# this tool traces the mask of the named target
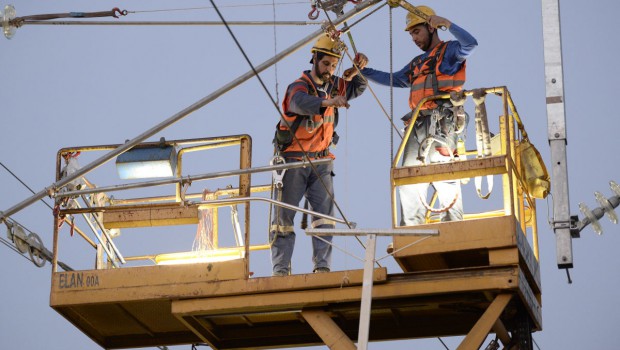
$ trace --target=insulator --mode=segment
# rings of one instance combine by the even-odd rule
[[[594,193],[596,199],[601,206],[607,214],[609,218],[612,223],[617,224],[617,216],[615,212],[613,207],[608,199],[601,193],[597,191]]]
[[[17,28],[9,23],[16,17],[16,12],[15,8],[11,5],[5,5],[4,12],[0,11],[0,18],[2,21],[2,26],[4,34],[7,39],[11,39],[14,35]]]
[[[598,221],[598,220],[590,210],[584,203],[579,203],[579,208],[580,210],[588,219],[594,230],[598,235],[602,235],[602,228]]]
[[[618,196],[620,196],[620,187],[616,182],[612,181],[610,181],[610,186],[613,192]]]

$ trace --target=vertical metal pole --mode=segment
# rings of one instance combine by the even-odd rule
[[[373,271],[375,259],[376,241],[376,234],[369,234],[367,239],[365,259],[361,302],[360,313],[360,319],[358,335],[358,350],[366,350],[368,342],[369,336],[370,318],[372,298],[373,278]]]
[[[244,243],[245,249],[244,260],[245,276],[249,278],[250,241],[250,203],[249,201],[244,204],[245,212],[245,234]],[[251,159],[252,145],[250,135],[246,135],[241,138],[240,157],[240,168],[243,169],[251,168]],[[239,175],[239,196],[244,197],[250,197],[251,193],[251,174]]]
[[[559,268],[573,268],[572,243],[572,238],[570,230],[570,214],[566,148],[567,142],[565,113],[564,106],[563,71],[562,60],[559,0],[542,0],[543,33],[545,66],[546,96],[548,127],[548,137],[551,153],[552,169],[553,227],[556,237],[556,246],[557,264]]]

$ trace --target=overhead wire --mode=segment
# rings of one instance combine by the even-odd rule
[[[302,4],[306,4],[307,1],[279,2],[274,1],[271,3],[243,4],[238,4],[220,5],[219,8],[229,8],[252,7],[259,7],[276,5],[281,6],[293,5]],[[186,11],[200,10],[207,9],[214,9],[214,6],[205,6],[203,7],[175,8],[169,9],[146,10],[128,11],[128,13],[142,13],[163,12]]]
[[[389,114],[374,91],[372,87],[368,83],[368,89],[371,93],[378,104],[380,108],[390,123],[392,128],[397,132],[401,139],[403,137],[399,130],[393,122],[393,121]],[[345,27],[340,31],[343,33],[348,33],[352,27],[358,23],[362,20],[366,18],[388,4],[387,2],[379,6],[375,9],[349,26]],[[353,58],[346,49],[345,52],[346,54],[352,62],[358,73],[364,80],[369,81],[363,74],[359,68],[355,63]],[[329,16],[326,11],[326,14],[329,22],[333,24]],[[318,0],[319,2],[322,0]]]
[[[393,122],[394,106],[393,100],[394,94],[393,83],[394,79],[393,68],[393,9],[390,5],[389,10],[389,55],[390,77],[390,121],[393,126]],[[392,164],[394,156],[394,129],[390,127],[390,168]]]
[[[21,252],[12,244],[8,241],[3,238],[0,238],[0,241],[7,246],[26,259],[36,264],[33,259],[26,256]],[[35,192],[22,180],[5,165],[0,161],[0,165],[16,179],[25,187],[34,194]],[[17,225],[21,227],[25,230],[32,234],[36,235],[36,233],[29,229],[25,226],[16,220],[10,217],[3,219],[8,222],[10,221],[12,225]],[[62,267],[66,271],[73,270],[69,266],[59,261],[58,260],[58,265]],[[40,201],[44,203],[49,209],[53,211],[53,207],[52,207],[42,199]],[[51,261],[50,257],[44,256],[46,260]],[[41,248],[45,248],[44,246]]]
[[[24,186],[32,193],[35,194],[35,192],[23,181],[14,173],[6,166],[1,162],[0,161],[0,165],[17,180]],[[46,202],[42,199],[39,200],[46,205],[46,206],[52,210],[54,209]]]
[[[210,0],[210,1],[221,20],[225,25],[228,31],[247,62],[250,66],[265,92],[266,92],[279,115],[280,114],[280,110],[272,95],[247,55],[245,51],[228,25],[226,21],[216,5],[215,6],[214,0]],[[300,147],[305,156],[305,161],[307,161],[314,173],[318,174],[318,171],[315,165],[307,155],[307,152],[303,148],[300,142],[293,133],[293,139]],[[337,209],[339,213],[346,223],[350,229],[351,225],[335,200],[334,194],[329,191],[326,191]],[[318,177],[323,187],[327,189],[327,187],[322,178]],[[287,123],[289,128],[292,126],[285,120],[280,119]]]
[[[360,75],[363,79],[367,80],[362,74],[360,69],[356,64],[354,59],[349,53],[345,45],[345,49],[344,51]],[[336,28],[335,27],[327,11],[324,11],[328,21],[332,27]],[[358,236],[354,236],[360,245],[365,249],[367,249],[365,245]],[[380,6],[376,9],[370,12],[368,15],[374,13],[379,9],[388,3],[384,3],[384,4]],[[351,27],[360,22],[356,20],[352,25],[348,27],[349,32]],[[322,0],[316,0],[322,8],[323,8]],[[381,264],[377,261],[374,262],[381,268]],[[332,199],[337,207],[336,201],[332,198]],[[374,93],[373,91],[373,96],[377,96]],[[317,238],[327,241],[319,237]],[[351,41],[353,41],[351,35]],[[371,92],[370,86],[368,86]],[[348,227],[351,228],[351,226]],[[365,18],[368,16],[364,17]]]

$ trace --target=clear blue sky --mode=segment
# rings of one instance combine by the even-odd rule
[[[11,41],[0,36],[1,95],[0,100],[0,160],[37,192],[54,182],[56,150],[67,146],[121,143],[136,136],[250,70],[223,27],[32,26],[21,27]],[[613,39],[618,2],[608,0],[587,3],[565,1],[561,4],[571,212],[579,215],[578,202],[584,202],[592,208],[597,206],[593,193],[598,190],[610,196],[609,180],[620,181],[616,142],[620,128],[617,105],[618,50]],[[588,227],[574,243],[575,268],[570,272],[575,283],[568,285],[564,271],[556,268],[554,235],[547,222],[552,199],[538,202],[543,294],[543,331],[533,334],[540,349],[617,349],[614,329],[620,320],[617,292],[620,286],[620,228],[603,218],[604,235],[599,237]],[[508,86],[531,138],[549,165],[540,2],[463,1],[427,1],[438,13],[471,32],[478,39],[480,47],[468,61],[468,88]],[[342,141],[336,151],[336,197],[349,219],[366,228],[390,226],[388,170],[390,153],[389,125],[370,92],[353,102],[338,126]],[[4,349],[100,349],[97,345],[49,307],[50,264],[40,269],[6,247],[0,245],[0,277],[3,297],[0,303],[0,347]],[[155,136],[178,139],[248,133],[253,137],[253,166],[267,166],[272,152],[271,141],[278,115],[255,78]],[[74,1],[64,0],[51,2],[14,1],[19,16],[49,13],[103,11],[116,6],[131,11],[210,7],[210,1]],[[274,54],[274,41],[280,51],[315,30],[316,26],[278,27],[275,41],[272,26],[232,28],[252,61],[258,65]],[[385,8],[352,29],[357,49],[369,55],[371,68],[389,70],[389,14]],[[276,70],[270,69],[261,74],[270,90],[281,98],[285,88],[302,70],[309,69],[309,46],[281,61]],[[52,248],[52,214],[47,207],[38,202],[13,217],[40,235],[46,247]],[[218,20],[213,9],[132,13],[119,21]],[[399,69],[420,52],[403,30],[405,11],[394,10],[394,69]],[[30,196],[30,192],[0,167],[0,211]],[[221,8],[228,20],[273,20],[272,6]],[[277,20],[307,20],[309,0],[276,7]],[[293,263],[296,272],[309,272],[309,239],[300,233]],[[391,343],[389,348],[445,349],[436,339]],[[482,208],[471,183],[464,187],[466,213]],[[403,89],[394,93],[395,117],[407,112],[407,91]],[[268,255],[255,255],[252,268],[259,275],[268,275]],[[335,268],[361,268],[358,262],[335,252]],[[382,103],[389,109],[389,89],[373,85]],[[266,237],[266,221],[253,228],[253,236]],[[271,1],[219,1],[223,5],[272,3]],[[95,176],[97,185],[112,184],[114,180]],[[459,339],[444,339],[453,350]],[[253,183],[266,183],[269,178],[257,176]],[[372,343],[370,349],[383,349],[387,344]],[[394,263],[387,263],[389,272],[399,272]],[[354,241],[339,241],[353,250]],[[381,241],[378,250],[383,253],[387,241]],[[442,39],[451,39],[449,33],[441,32]],[[470,135],[468,148],[475,147]]]

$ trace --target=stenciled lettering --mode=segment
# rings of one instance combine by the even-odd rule
[[[87,274],[86,275],[82,272],[68,272],[59,274],[58,279],[58,285],[59,289],[83,288],[84,287],[99,287],[99,279],[97,275]]]

